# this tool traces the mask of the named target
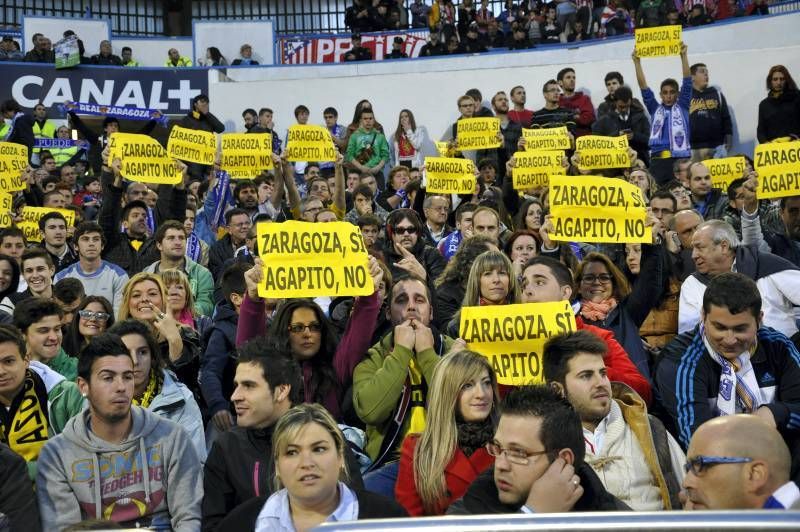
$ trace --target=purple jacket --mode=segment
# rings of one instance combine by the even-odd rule
[[[312,367],[310,361],[305,361],[301,366],[303,377],[303,401],[308,403],[319,402],[338,420],[342,415],[340,407],[343,393],[351,384],[354,368],[363,358],[371,344],[381,305],[377,292],[369,296],[356,298],[351,314],[344,332],[338,344],[333,360],[333,364],[339,386],[324,397],[317,397],[316,390],[311,387]],[[246,294],[240,309],[236,338],[237,347],[252,338],[267,335],[265,301],[252,301]]]

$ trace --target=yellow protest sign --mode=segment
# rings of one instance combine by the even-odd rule
[[[368,257],[359,228],[347,222],[314,223],[294,221],[279,223],[257,223],[257,239],[260,256],[264,263],[264,275],[259,287],[259,295],[268,298],[319,297],[324,296],[361,296],[374,294],[373,282],[368,270]]]
[[[114,133],[111,138],[109,144],[109,157],[111,161],[117,158],[121,159],[121,175],[126,179],[137,182],[174,185],[181,182],[183,177],[176,165],[174,160],[168,156],[163,146],[155,139],[147,135],[139,134],[124,134]]]
[[[758,173],[759,187],[757,195],[759,199],[766,199],[800,195],[800,140],[790,142],[784,142],[760,144],[755,150],[754,156],[755,169]]]
[[[229,174],[232,179],[251,179],[265,170],[273,169],[272,152],[272,135],[268,133],[250,134],[228,133],[221,136],[222,153],[221,160],[221,168]]]
[[[338,152],[334,144],[329,131],[325,127],[316,125],[302,125],[298,124],[289,127],[286,150],[288,161],[301,161],[332,162],[336,162]]]
[[[513,188],[517,190],[528,190],[532,188],[544,187],[548,185],[550,175],[558,175],[563,174],[564,169],[561,163],[564,156],[564,151],[526,151],[514,153],[515,165],[513,172]]]
[[[13,206],[13,198],[11,194],[6,192],[0,192],[0,228],[10,227],[13,222],[12,208]]]
[[[169,157],[180,160],[205,165],[213,165],[215,161],[217,148],[216,136],[214,133],[200,130],[187,129],[179,126],[173,126],[168,138],[167,147],[167,152]]]
[[[0,142],[0,190],[8,192],[12,192],[25,189],[25,185],[21,178],[22,173],[28,164],[28,150],[27,146],[15,143],[7,142]]]
[[[727,188],[733,180],[744,177],[746,166],[746,159],[742,156],[732,157],[705,160],[703,163],[709,170],[711,177],[712,187],[722,189],[723,192],[727,192]]]
[[[27,241],[41,242],[41,236],[39,228],[39,220],[48,213],[53,212],[60,212],[65,218],[67,223],[67,227],[74,226],[75,222],[75,212],[71,210],[43,207],[39,207],[25,206],[22,211],[22,221],[16,225],[25,233]]]
[[[550,128],[522,129],[523,137],[526,141],[525,151],[532,150],[567,150],[571,149],[571,142],[568,131],[566,126]]]
[[[435,141],[435,145],[438,153],[441,157],[446,157],[450,156],[449,143],[445,141]]]
[[[579,155],[578,167],[583,170],[625,168],[629,168],[631,164],[630,157],[628,153],[628,141],[627,136],[610,137],[594,135],[587,135],[576,139],[576,150]]]
[[[551,239],[558,241],[594,242],[603,243],[652,243],[652,231],[646,225],[646,204],[638,187],[618,178],[609,178],[589,176],[550,176],[550,205],[554,229],[549,235]]]
[[[655,57],[680,55],[682,35],[682,27],[679,25],[672,25],[647,28],[637,28],[635,31],[635,51],[639,57]]]
[[[469,159],[437,157],[425,157],[425,169],[427,181],[426,192],[431,193],[448,194],[452,193],[459,194],[474,193],[476,185],[475,168],[474,163]]]
[[[502,143],[498,138],[498,134],[500,130],[500,119],[493,117],[488,118],[465,118],[457,120],[457,126],[456,139],[459,150],[480,150],[500,147]]]
[[[551,337],[577,330],[573,309],[568,301],[559,302],[463,307],[461,311],[459,336],[467,342],[468,348],[477,352],[487,358],[494,369],[498,383],[506,385],[521,385],[543,383],[543,345]]]

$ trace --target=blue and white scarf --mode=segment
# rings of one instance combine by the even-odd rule
[[[690,152],[690,148],[687,128],[688,124],[685,121],[683,113],[677,101],[671,108],[667,109],[663,104],[658,106],[653,116],[653,121],[649,143],[652,146],[659,143],[662,137],[662,131],[664,127],[668,127],[668,134],[670,146],[670,151],[673,157],[677,157],[682,156]]]
[[[759,385],[755,375],[751,361],[752,352],[744,352],[736,358],[739,368],[736,372],[733,364],[714,350],[707,338],[703,325],[701,323],[700,332],[706,349],[713,360],[721,366],[719,386],[716,407],[720,415],[732,415],[743,411],[742,404],[737,395],[736,389],[737,385],[742,386],[744,392],[751,398],[753,412],[763,404]]]
[[[13,118],[10,126],[3,140],[7,140],[7,139],[11,138],[13,132],[16,125],[16,121],[25,114],[21,112],[15,114]]]
[[[55,149],[64,149],[73,147],[88,148],[88,142],[84,140],[61,139],[55,138],[37,138],[34,143],[34,148]]]
[[[210,220],[212,230],[215,231],[221,226],[225,226],[224,215],[227,205],[233,205],[234,201],[232,192],[230,188],[230,177],[228,173],[224,171],[216,171],[217,182],[213,190],[214,196],[217,200],[213,215]]]
[[[146,224],[148,228],[148,232],[151,236],[155,233],[156,227],[153,209],[148,207],[146,217]]]
[[[168,116],[157,109],[140,108],[129,106],[125,107],[77,102],[71,102],[69,101],[59,107],[63,115],[70,111],[79,114],[102,116],[109,116],[121,119],[137,120],[144,121],[155,120],[159,122],[162,126],[166,127],[168,122]]]
[[[195,262],[199,262],[201,257],[202,250],[200,240],[193,231],[187,240],[187,249],[186,254],[189,258]]]

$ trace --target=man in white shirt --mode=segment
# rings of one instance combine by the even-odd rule
[[[636,511],[656,511],[681,507],[678,496],[683,475],[684,455],[679,445],[658,419],[648,415],[644,400],[625,384],[609,380],[604,360],[607,349],[605,342],[589,331],[577,331],[552,338],[545,345],[543,353],[543,369],[546,382],[568,400],[580,417],[586,449],[585,460],[594,470],[607,490]]]

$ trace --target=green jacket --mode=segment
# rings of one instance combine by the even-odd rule
[[[208,269],[187,257],[185,257],[184,273],[187,275],[192,293],[194,298],[194,304],[196,312],[200,315],[211,316],[214,310],[214,303],[213,299],[214,291],[214,281],[212,275]],[[143,271],[151,273],[159,273],[160,261],[157,261],[144,269]]]
[[[70,357],[64,350],[63,347],[59,350],[59,354],[48,363],[46,365],[62,375],[66,380],[74,383],[77,379],[77,365],[78,359],[74,357]]]
[[[376,129],[368,132],[360,128],[351,135],[348,144],[345,159],[348,163],[355,159],[364,147],[372,144],[373,152],[372,156],[365,165],[369,167],[374,167],[382,160],[388,164],[389,158],[389,147],[385,136]]]
[[[48,395],[49,417],[48,440],[61,433],[70,419],[81,412],[85,405],[85,400],[75,382],[69,380],[49,366],[33,360],[30,364],[30,369],[38,375],[43,381]],[[37,465],[37,461],[28,461],[28,470],[31,480],[35,480]]]
[[[370,458],[378,464],[390,458],[400,446],[408,424],[408,410],[402,411],[402,422],[399,426],[394,420],[400,408],[407,408],[407,401],[402,401],[409,364],[414,355],[413,351],[400,346],[394,346],[393,331],[382,338],[380,342],[369,349],[364,359],[355,368],[353,378],[353,401],[357,416],[366,423],[367,441],[366,451]],[[434,348],[416,354],[416,361],[426,382],[431,382],[434,369],[441,356],[448,352],[454,340],[444,335],[434,332]],[[387,442],[387,448],[382,450],[384,438],[392,438],[394,442]]]

